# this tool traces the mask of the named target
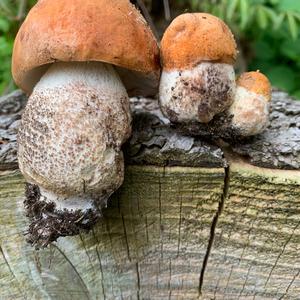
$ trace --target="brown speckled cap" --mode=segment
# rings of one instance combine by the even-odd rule
[[[244,73],[239,77],[237,81],[237,85],[245,88],[250,91],[255,93],[260,94],[266,97],[267,101],[270,101],[271,97],[271,85],[267,77],[263,74],[258,71],[254,72],[253,70],[252,72],[248,72]]]
[[[193,67],[203,61],[216,61],[214,62],[233,64],[235,61],[237,52],[236,48],[236,44],[232,33],[226,24],[218,18],[212,15],[205,13],[187,13],[179,16],[171,23],[164,34],[161,44],[161,50],[162,62],[164,69],[168,70],[177,69],[185,69]]]
[[[98,61],[115,65],[118,72],[130,95],[152,95],[156,93],[160,74],[159,57],[159,48],[152,32],[141,15],[128,0],[40,0],[31,10],[21,27],[15,40],[12,62],[12,74],[17,85],[27,93],[31,93],[33,88],[47,69],[51,63],[58,61]]]

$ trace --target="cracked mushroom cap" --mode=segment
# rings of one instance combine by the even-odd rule
[[[153,34],[142,16],[128,0],[40,0],[31,10],[21,27],[15,40],[12,62],[12,72],[14,80],[19,87],[28,93],[32,92],[33,88],[52,63],[59,61],[67,62],[74,61],[98,61],[115,65],[118,72],[127,90],[130,95],[143,95],[148,96],[156,93],[160,74],[159,59],[159,49]]]
[[[218,18],[212,15],[205,13],[187,13],[179,16],[171,23],[165,32],[161,44],[162,65],[165,70],[182,69],[189,69],[204,61],[212,61],[222,63],[233,64],[235,61],[237,53],[235,40],[232,33],[226,24]]]

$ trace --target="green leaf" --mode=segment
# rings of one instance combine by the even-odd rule
[[[297,39],[298,33],[298,28],[297,23],[292,13],[288,12],[285,14],[287,15],[288,23],[291,35],[294,40]]]
[[[192,0],[191,5],[192,10],[196,11],[197,9],[198,11],[199,1],[197,0]]]
[[[293,14],[295,18],[299,21],[300,21],[300,13],[296,12],[293,13]]]
[[[234,13],[236,10],[238,4],[238,0],[230,0],[228,5],[227,8],[226,17],[229,21],[230,20],[233,18]]]
[[[277,15],[275,11],[266,6],[263,6],[265,12],[270,20],[274,23],[276,20],[277,19]]]
[[[217,14],[216,15],[223,20],[225,19],[225,11],[224,11],[222,6],[220,4],[218,7]]]
[[[276,49],[270,45],[267,41],[261,40],[260,40],[256,42],[254,48],[257,59],[265,61],[269,61],[274,59],[276,56]]]
[[[222,14],[221,10],[219,6],[214,6],[211,11],[212,14],[222,19]]]
[[[4,59],[2,58],[5,56],[10,56],[12,51],[13,45],[12,41],[7,40],[5,37],[0,37],[0,58]]]
[[[241,18],[240,25],[243,30],[247,26],[248,20],[249,8],[249,4],[248,0],[241,0],[239,1],[240,7],[240,20]]]
[[[300,12],[300,1],[298,0],[280,0],[278,3],[278,8],[283,11],[296,11]]]
[[[280,65],[273,68],[269,69],[266,73],[272,84],[273,85],[286,91],[290,92],[294,90],[296,86],[296,73],[290,68],[285,65]]]
[[[0,19],[0,31],[1,31],[5,33],[9,31],[10,25],[9,21],[7,19],[1,18]]]
[[[300,49],[300,41],[299,37],[296,41],[286,40],[281,44],[280,49],[281,54],[291,60],[296,61],[300,61],[300,55],[299,57]]]
[[[265,74],[269,73],[267,72],[274,67],[274,62],[272,61],[266,61],[262,59],[258,52],[257,58],[255,60],[254,59],[250,65],[249,64],[248,70],[255,70],[253,71],[259,70],[263,73]]]
[[[285,17],[285,14],[283,13],[281,13],[274,19],[273,23],[274,21],[274,29],[277,30],[281,27],[282,24]]]
[[[265,29],[267,27],[268,23],[268,19],[265,9],[264,11],[264,7],[260,5],[260,6],[257,7],[257,20],[258,24],[261,29]]]

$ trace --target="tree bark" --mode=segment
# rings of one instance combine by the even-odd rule
[[[259,136],[232,144],[209,137],[184,135],[180,129],[172,125],[161,115],[156,100],[146,99],[132,99],[132,108],[134,116],[134,131],[132,137],[125,147],[126,169],[124,184],[111,198],[102,218],[90,232],[83,232],[78,236],[61,238],[46,249],[37,251],[25,242],[27,223],[23,210],[24,190],[24,179],[17,168],[16,147],[16,135],[22,110],[27,99],[20,91],[0,99],[0,292],[0,299],[216,299],[299,299],[300,287],[300,103],[292,101],[285,93],[274,91],[270,126],[266,132]]]

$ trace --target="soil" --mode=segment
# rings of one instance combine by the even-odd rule
[[[24,204],[26,212],[26,216],[30,219],[30,224],[28,230],[25,234],[27,236],[26,240],[38,249],[47,247],[51,243],[55,241],[60,237],[77,235],[82,231],[89,231],[102,215],[100,210],[92,210],[90,209],[85,211],[79,210],[73,211],[61,210],[57,210],[54,202],[48,202],[40,200],[41,196],[40,191],[38,186],[27,183],[25,190],[25,197]]]

